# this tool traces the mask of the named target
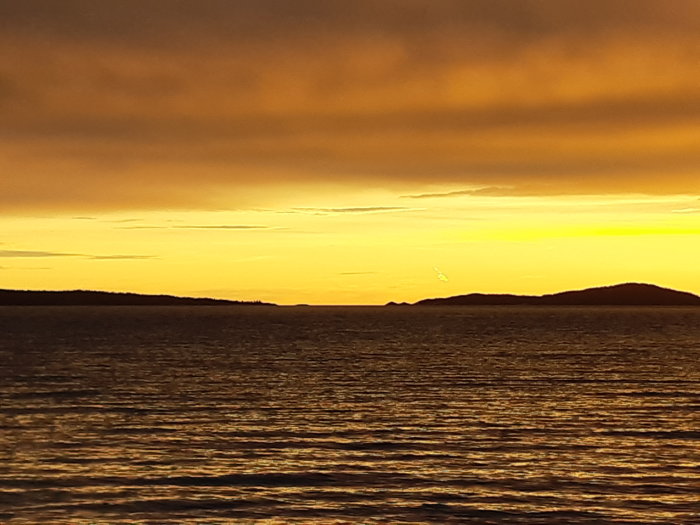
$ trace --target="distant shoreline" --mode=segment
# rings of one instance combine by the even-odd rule
[[[2,289],[0,293],[0,306],[277,306],[276,304],[259,301],[240,301],[208,298],[184,297],[169,295],[156,295],[121,292],[88,291],[84,290],[48,291],[14,290]]]
[[[413,303],[391,301],[383,306],[390,307],[440,306],[700,306],[700,296],[690,293],[643,283],[624,283],[621,284],[541,295],[492,294],[476,293],[439,298],[424,299]],[[0,306],[274,306],[278,308],[278,304],[260,301],[244,301],[198,297],[185,297],[161,294],[142,294],[126,292],[113,292],[82,290],[53,291],[0,289]],[[382,306],[380,305],[311,305],[302,303],[294,305],[282,305],[286,307],[333,306]]]
[[[506,294],[489,294],[475,293],[442,298],[426,299],[413,303],[398,303],[390,302],[385,306],[538,306],[693,306],[700,306],[700,297],[691,293],[660,287],[656,285],[641,283],[625,283],[616,285],[561,292],[537,296]]]

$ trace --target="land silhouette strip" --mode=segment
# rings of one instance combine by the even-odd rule
[[[208,298],[182,297],[170,295],[149,295],[145,294],[79,290],[61,291],[0,290],[0,306],[219,306],[230,306],[234,305],[251,306],[276,306],[272,303],[267,303],[260,301],[240,301]]]
[[[527,295],[474,293],[443,298],[434,298],[421,300],[413,304],[421,306],[456,305],[547,305],[583,305],[599,306],[614,305],[683,306],[700,306],[700,296],[687,292],[670,289],[651,284],[639,283],[624,283],[620,284],[537,296]]]

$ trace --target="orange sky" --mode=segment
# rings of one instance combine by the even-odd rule
[[[537,293],[630,280],[647,281],[700,293],[700,274],[693,269],[700,253],[700,6],[696,0],[356,0],[349,2],[266,0],[126,0],[0,1],[0,288],[93,288],[269,300],[282,303],[378,303],[476,291]]]

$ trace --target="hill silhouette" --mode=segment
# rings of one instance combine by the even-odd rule
[[[248,305],[252,306],[263,305],[274,305],[271,303],[265,303],[258,301],[236,301],[206,298],[181,297],[169,295],[149,295],[143,294],[79,290],[61,291],[45,291],[13,290],[1,289],[0,294],[0,306],[137,306],[160,306],[183,305],[187,306],[204,305]]]
[[[413,303],[417,305],[601,305],[639,305],[662,306],[684,306],[689,305],[700,306],[700,297],[691,293],[665,288],[650,284],[638,283],[625,283],[609,286],[599,287],[573,291],[567,291],[539,296],[502,294],[487,294],[475,293],[444,298],[426,299]]]

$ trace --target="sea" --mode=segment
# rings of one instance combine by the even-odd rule
[[[700,524],[700,307],[300,307],[228,306],[112,307],[0,307],[0,523],[70,525],[165,524]]]

